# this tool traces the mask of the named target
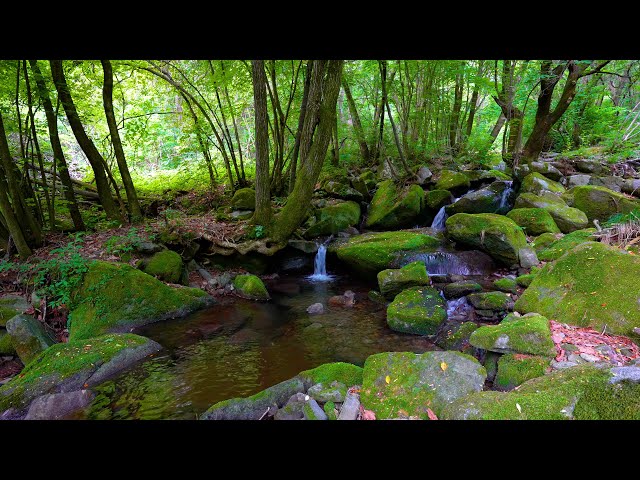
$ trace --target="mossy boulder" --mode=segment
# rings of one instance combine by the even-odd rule
[[[337,420],[336,407],[335,403],[330,401],[324,404],[323,409],[326,415],[328,420]]]
[[[318,210],[315,216],[316,222],[309,228],[305,231],[304,235],[307,239],[323,235],[335,234],[351,226],[357,225],[359,223],[361,211],[359,203],[348,201],[332,205],[327,206]]]
[[[596,220],[603,222],[607,220],[613,215],[617,213],[627,213],[635,209],[640,209],[640,201],[635,199],[631,199],[620,193],[615,192],[607,188],[595,186],[580,186],[573,189],[574,207],[584,211],[590,222]]]
[[[515,204],[515,208],[542,208],[549,212],[549,213],[562,233],[567,233],[587,227],[589,221],[586,214],[581,210],[568,206],[563,199],[551,193],[545,192],[539,195],[528,193],[520,194],[517,198]]]
[[[541,315],[526,316],[496,325],[482,326],[472,334],[469,340],[474,347],[499,353],[513,353],[537,355],[555,357],[556,351],[551,335],[549,320]]]
[[[437,211],[444,206],[451,203],[454,197],[448,190],[432,190],[425,193],[425,207],[435,211]]]
[[[458,213],[493,213],[504,214],[509,211],[515,200],[515,191],[511,188],[512,181],[496,181],[488,186],[468,193],[459,198],[456,202],[446,207],[446,212],[450,215]]]
[[[264,284],[260,278],[255,275],[249,274],[238,275],[234,278],[233,283],[236,293],[243,297],[255,300],[269,300],[270,296]]]
[[[440,177],[435,186],[435,189],[451,191],[455,193],[460,193],[469,189],[470,185],[470,179],[465,173],[448,170],[441,170]]]
[[[560,233],[556,234],[550,233],[543,233],[535,238],[531,243],[531,247],[535,250],[540,260],[545,260],[540,258],[540,253],[549,246],[555,242],[563,237],[564,235]]]
[[[538,258],[542,261],[552,261],[557,259],[580,244],[594,240],[593,234],[596,232],[596,228],[589,228],[575,231],[566,235],[554,241],[540,251]]]
[[[540,235],[544,233],[561,233],[553,218],[547,210],[540,208],[520,208],[518,209],[514,209],[507,213],[507,217],[511,219],[517,224],[524,229],[527,235]]]
[[[369,356],[365,362],[361,398],[363,407],[374,412],[377,419],[388,419],[402,416],[417,416],[422,419],[427,419],[429,408],[438,416],[446,404],[471,393],[482,390],[486,376],[486,370],[472,356],[458,352],[448,351],[434,351],[421,354],[406,352],[386,352]]]
[[[483,310],[500,311],[504,311],[508,309],[511,303],[511,298],[503,292],[485,292],[481,293],[474,293],[467,296],[468,301],[477,309]]]
[[[516,278],[516,284],[520,286],[526,288],[531,284],[536,275],[537,274],[530,273],[528,274],[521,275]]]
[[[30,315],[21,314],[15,316],[6,323],[7,332],[11,337],[11,342],[22,362],[26,365],[43,351],[56,343],[54,339],[45,329],[43,324],[34,317]]]
[[[420,214],[424,208],[424,191],[420,186],[413,184],[400,190],[391,179],[380,183],[372,200],[370,205],[366,222],[367,228],[376,229],[392,229],[413,226]]]
[[[312,386],[308,389],[307,394],[313,398],[318,402],[325,403],[330,401],[335,402],[343,402],[347,393],[347,386],[343,383],[334,380],[334,381],[329,384],[323,383],[319,383]]]
[[[355,189],[350,187],[348,183],[340,181],[328,179],[322,183],[322,188],[330,197],[347,200],[351,200],[359,202],[363,200],[363,194]]]
[[[520,193],[532,193],[537,195],[545,191],[552,192],[552,193],[561,194],[565,192],[565,188],[559,183],[552,180],[537,172],[533,172],[525,177],[522,181],[520,189]]]
[[[86,340],[71,340],[67,343],[58,343],[46,349],[28,363],[22,372],[0,388],[0,413],[11,407],[19,411],[25,409],[32,400],[44,394],[69,392],[94,387],[110,377],[162,348],[159,344],[147,338],[132,334],[108,334]]]
[[[339,260],[361,273],[368,274],[374,274],[384,269],[393,267],[396,260],[406,252],[419,250],[432,251],[440,245],[440,241],[433,237],[413,232],[392,232],[370,233],[349,238],[347,242],[339,246],[335,250]]]
[[[18,314],[24,313],[31,308],[30,304],[24,297],[16,295],[4,295],[0,297],[0,327],[6,326],[7,321]]]
[[[515,390],[508,392],[489,391],[474,393],[453,402],[444,407],[440,418],[455,420],[475,419],[482,420],[557,420],[576,419],[605,420],[640,420],[640,385],[632,382],[611,383],[613,369],[587,364],[579,366],[558,371],[526,381]]]
[[[497,367],[497,373],[493,384],[496,389],[501,390],[511,390],[528,380],[544,375],[550,366],[551,359],[547,357],[517,354],[507,354],[500,357]]]
[[[79,289],[73,293],[68,323],[71,340],[90,338],[109,332],[128,331],[135,327],[150,323],[183,316],[205,306],[212,304],[214,300],[202,290],[191,288],[176,288],[170,287],[149,275],[128,265],[97,261],[93,261],[89,265]]]
[[[465,171],[464,174],[469,178],[470,182],[471,188],[475,188],[479,186],[488,182],[494,181],[498,180],[509,181],[513,180],[512,177],[501,171],[493,169],[489,170],[475,170]]]
[[[392,299],[404,289],[415,286],[430,285],[431,283],[424,262],[420,261],[416,261],[406,265],[399,269],[385,269],[377,274],[378,283],[380,292],[387,298]]]
[[[479,328],[479,325],[473,322],[459,322],[451,321],[445,325],[445,328],[441,328],[436,337],[435,340],[436,345],[445,350],[455,350],[464,352],[471,349],[469,339],[472,333]]]
[[[545,177],[554,181],[560,181],[564,175],[554,166],[546,162],[537,161],[529,163],[522,164],[513,172],[518,179],[523,179],[531,173],[534,172],[541,174]]]
[[[308,383],[313,385],[318,383],[329,384],[335,381],[342,383],[348,386],[362,385],[363,368],[349,363],[341,362],[334,362],[321,365],[315,368],[301,372],[298,376]]]
[[[5,355],[12,355],[10,356],[16,355],[16,351],[13,345],[12,338],[4,329],[0,329],[0,355],[4,356]]]
[[[443,292],[447,299],[453,299],[468,295],[474,293],[482,291],[482,286],[476,282],[466,281],[458,281],[445,285]]]
[[[634,336],[633,327],[640,327],[640,258],[614,247],[610,247],[598,242],[586,242],[576,247],[542,269],[514,306],[515,310],[522,313],[537,312],[551,319],[575,325],[592,327],[600,331],[606,326],[607,332],[630,336]]]
[[[493,286],[497,289],[503,292],[512,293],[517,293],[517,283],[515,279],[511,278],[504,277],[494,281]]]
[[[255,190],[251,188],[242,188],[236,191],[231,201],[231,205],[233,209],[240,210],[255,210]]]
[[[144,272],[157,278],[162,281],[170,283],[188,285],[188,279],[182,258],[177,252],[168,249],[156,253],[144,264],[143,269]]]
[[[449,217],[446,221],[446,226],[449,236],[457,242],[481,249],[501,263],[509,266],[518,263],[520,250],[527,247],[527,242],[521,228],[512,220],[504,216],[495,214],[470,214],[460,213]]]
[[[401,332],[422,335],[434,335],[440,326],[447,318],[446,304],[436,289],[426,286],[420,286],[407,289],[398,294],[387,309],[387,324],[393,330]]]

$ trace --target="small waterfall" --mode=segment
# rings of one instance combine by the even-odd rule
[[[498,211],[504,210],[504,209],[508,208],[508,204],[507,203],[510,196],[513,192],[513,190],[512,186],[513,182],[511,181],[507,181],[504,183],[508,186],[503,190],[500,200]]]
[[[448,300],[446,306],[448,318],[452,319],[459,318],[457,319],[465,318],[472,308],[467,301],[466,297],[462,297],[452,300]]]
[[[443,206],[438,212],[432,223],[431,228],[437,231],[441,231],[445,230],[445,223],[448,217],[448,216],[445,210],[445,206]]]
[[[315,257],[314,266],[314,273],[307,278],[315,281],[324,282],[331,280],[333,276],[327,274],[326,269],[326,246],[323,244],[318,246],[318,250]]]

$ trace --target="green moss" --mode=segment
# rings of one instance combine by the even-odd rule
[[[326,414],[328,418],[328,420],[337,420],[336,410],[335,403],[333,402],[327,402],[326,404],[325,402],[323,409]]]
[[[332,197],[349,200],[362,201],[363,197],[362,193],[357,190],[350,187],[346,175],[343,177],[335,176],[322,182],[322,189]],[[337,181],[332,178],[341,178]]]
[[[547,191],[554,193],[561,194],[565,192],[565,188],[559,183],[549,179],[537,172],[535,172],[526,176],[522,181],[520,192],[538,194]]]
[[[439,333],[437,340],[437,345],[444,350],[452,350],[465,351],[469,346],[469,336],[480,326],[473,322],[464,322],[462,323],[456,323],[454,327],[445,331],[441,336]]]
[[[313,369],[304,371],[299,374],[300,377],[306,379],[313,385],[320,383],[329,385],[331,382],[336,381],[342,383],[347,386],[361,385],[363,380],[363,368],[349,363],[339,362],[334,362],[321,365]]]
[[[12,337],[4,330],[0,330],[0,355],[16,355],[16,352],[12,342]]]
[[[586,242],[576,247],[552,263],[547,264],[515,304],[515,309],[520,312],[538,312],[554,320],[581,326],[588,326],[601,330],[606,326],[607,332],[625,335],[633,335],[633,327],[640,327],[640,285],[637,280],[640,276],[640,259],[619,249],[596,242]]]
[[[517,353],[555,357],[556,353],[555,346],[551,338],[551,333],[548,319],[540,315],[533,315],[495,325],[481,327],[471,335],[470,342],[474,347],[501,353]]]
[[[550,244],[537,255],[540,261],[552,261],[557,259],[580,244],[593,240],[593,234],[597,230],[593,228],[589,228],[575,231],[566,235]]]
[[[439,326],[447,319],[446,304],[436,289],[426,286],[420,286],[407,289],[398,294],[387,309],[387,323],[392,330],[421,335],[434,335],[437,331]]]
[[[502,292],[486,292],[482,293],[475,293],[467,296],[468,301],[477,309],[485,310],[500,311],[507,310],[508,307],[511,300],[509,296]]]
[[[316,215],[317,222],[310,227],[304,234],[305,237],[310,238],[322,235],[336,234],[350,226],[357,225],[359,221],[361,212],[360,205],[352,201],[347,201],[321,208]]]
[[[377,229],[384,229],[399,228],[410,226],[420,214],[424,207],[424,190],[419,186],[414,184],[399,190],[391,179],[379,184],[378,188],[370,204],[366,225],[368,228]]]
[[[236,209],[243,210],[255,210],[255,190],[251,188],[243,188],[236,191],[231,201],[231,206]]]
[[[482,291],[482,286],[476,282],[464,281],[458,281],[460,282],[455,282],[445,285],[443,292],[447,299],[452,299],[461,297],[473,293]]]
[[[589,221],[586,214],[579,209],[570,207],[557,195],[548,192],[544,192],[539,195],[528,193],[524,193],[518,196],[515,203],[515,208],[542,208],[548,211],[558,227],[563,233],[567,233],[587,227]]]
[[[539,356],[529,356],[514,354],[505,354],[499,359],[497,372],[494,383],[494,387],[503,390],[510,390],[530,379],[539,377],[545,374],[550,365],[550,358]]]
[[[539,259],[540,252],[558,240],[563,237],[563,234],[543,233],[534,239],[532,243],[531,242],[531,247],[535,250],[537,254]]]
[[[621,194],[604,187],[588,185],[573,188],[574,206],[584,212],[590,221],[597,220],[603,222],[609,219],[613,215],[619,213],[627,213],[635,209],[640,208],[640,201],[629,198]]]
[[[153,276],[163,281],[176,284],[181,283],[185,284],[184,266],[181,256],[177,253],[171,250],[164,250],[154,254],[144,268],[145,273]]]
[[[18,312],[13,308],[9,307],[5,307],[0,304],[0,326],[4,327],[5,325],[6,327],[6,322],[14,316],[18,314]]]
[[[4,297],[0,297],[0,327],[6,326],[6,322],[17,314],[24,313],[31,305],[22,297],[14,295],[9,295]]]
[[[452,194],[447,190],[432,190],[425,193],[425,205],[429,208],[433,210],[439,210],[443,206],[449,203],[453,200]]]
[[[268,300],[270,297],[268,292],[264,284],[260,278],[251,274],[247,274],[245,275],[237,275],[233,281],[233,286],[240,295],[251,299],[262,300]]]
[[[63,380],[85,370],[92,371],[111,360],[115,355],[127,348],[134,348],[146,344],[149,340],[143,336],[128,334],[109,334],[83,341],[72,340],[67,343],[59,343],[53,345],[42,352],[30,362],[26,366],[19,375],[0,388],[0,412],[18,403],[21,395],[36,383],[46,381],[50,378],[52,383],[59,383]]]
[[[536,274],[531,273],[529,274],[521,275],[516,278],[516,283],[520,286],[525,287],[525,288],[529,286],[533,280],[535,278]]]
[[[397,231],[366,234],[352,237],[344,244],[338,247],[336,251],[338,258],[346,264],[362,273],[372,274],[391,266],[401,253],[408,251],[435,249],[441,242],[435,238],[430,236],[412,232]]]
[[[457,242],[482,249],[491,256],[503,264],[510,265],[518,262],[520,249],[527,247],[526,239],[521,229],[513,220],[501,215],[485,213],[481,214],[471,214],[459,213],[447,218],[446,225],[449,236]]]
[[[517,292],[517,284],[516,280],[509,278],[505,277],[494,281],[493,286],[499,290],[504,292],[515,293]]]
[[[560,233],[560,230],[552,217],[545,209],[539,208],[521,208],[512,210],[507,215],[508,218],[512,219],[515,223],[524,228],[527,235],[538,235],[549,232],[550,233]]]
[[[190,288],[172,288],[144,273],[127,265],[93,261],[89,265],[80,288],[73,296],[69,321],[70,339],[83,339],[97,336],[110,331],[120,331],[153,322],[182,315],[201,307],[210,301],[210,297],[202,290]]]
[[[399,269],[386,269],[378,273],[377,276],[380,292],[387,298],[392,298],[400,292],[405,289],[413,286],[430,285],[431,282],[426,269],[424,262],[420,261],[416,261],[408,264]]]
[[[436,189],[443,190],[457,190],[467,188],[467,190],[470,186],[470,182],[469,177],[465,174],[461,172],[456,172],[448,170],[442,170],[440,177],[438,181],[435,186]]]

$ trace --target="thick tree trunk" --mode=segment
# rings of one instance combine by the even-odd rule
[[[313,61],[309,98],[311,103],[304,123],[301,148],[301,162],[293,192],[289,196],[286,204],[276,218],[270,238],[278,243],[284,243],[302,222],[307,214],[312,194],[326,156],[336,112],[336,104],[340,87],[343,63],[342,59],[327,61]],[[317,117],[317,126],[315,121]]]
[[[342,78],[342,86],[346,96],[349,110],[355,134],[364,164],[368,163],[370,156],[369,148],[367,144],[359,114],[349,86],[346,79]]]
[[[119,134],[114,112],[112,96],[113,94],[113,74],[111,64],[109,60],[101,60],[104,75],[103,94],[103,101],[105,113],[117,163],[128,201],[128,206],[134,223],[138,222],[142,220],[142,213],[135,188],[129,171]]]
[[[111,193],[108,180],[104,166],[104,160],[102,156],[86,133],[79,117],[68,86],[65,77],[61,60],[51,60],[50,63],[52,75],[59,97],[65,111],[68,120],[75,137],[88,160],[93,170],[101,205],[102,205],[108,218],[116,220],[123,221],[120,211]]]
[[[266,84],[267,80],[263,60],[252,60],[252,73],[255,119],[256,178],[255,191],[256,206],[254,214],[252,218],[252,223],[259,225],[266,226],[270,224],[272,213],[270,199],[269,151],[268,122],[266,91]]]

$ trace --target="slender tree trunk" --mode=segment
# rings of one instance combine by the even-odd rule
[[[455,154],[458,148],[458,127],[461,108],[463,88],[462,78],[462,74],[457,74],[454,95],[454,102],[449,127],[449,144],[452,152]]]
[[[53,79],[60,99],[75,137],[87,158],[94,172],[97,190],[100,197],[100,202],[103,207],[108,218],[116,220],[123,221],[120,211],[113,197],[109,187],[109,183],[104,165],[104,160],[102,156],[86,133],[79,117],[68,86],[65,77],[61,60],[51,60],[50,63]]]
[[[214,167],[209,150],[206,146],[197,116],[188,98],[184,93],[180,91],[181,96],[187,105],[190,113],[193,120],[197,138],[207,166],[210,179],[210,187],[212,192],[216,185],[216,175],[214,175]]]
[[[492,143],[494,142],[497,137],[500,131],[504,125],[506,121],[506,118],[502,112],[501,112],[490,134],[492,138]]]
[[[343,77],[342,86],[346,96],[350,115],[352,120],[354,130],[359,147],[361,156],[365,164],[368,163],[370,156],[369,148],[367,144],[359,114],[349,86],[347,81]]]
[[[255,116],[255,137],[256,159],[256,189],[255,187],[256,206],[252,221],[255,225],[269,226],[272,214],[271,208],[270,197],[269,151],[267,100],[266,86],[267,82],[263,60],[252,60],[252,74]]]
[[[101,60],[104,75],[103,94],[103,103],[115,156],[128,201],[128,207],[132,217],[132,221],[136,223],[142,220],[142,213],[135,188],[129,171],[121,141],[114,112],[112,96],[113,94],[113,72],[110,60]]]
[[[298,164],[301,136],[307,109],[312,69],[312,62],[310,61],[306,65],[305,79],[302,102],[299,116],[293,153],[290,168],[289,190],[289,194],[292,193],[295,184]]]

